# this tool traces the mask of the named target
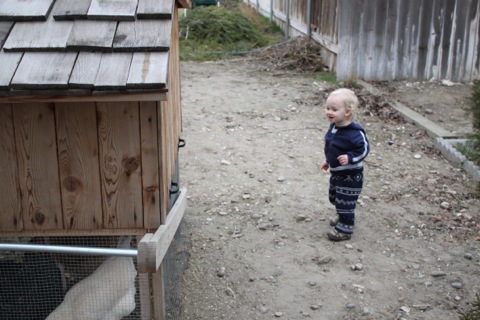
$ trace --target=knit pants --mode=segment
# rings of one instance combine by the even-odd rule
[[[357,200],[362,190],[363,184],[363,168],[361,169],[340,171],[338,172],[333,172],[330,178],[329,193],[329,201],[336,207],[336,211],[339,216],[339,220],[335,228],[337,230],[344,233],[353,233],[355,217],[355,209]]]

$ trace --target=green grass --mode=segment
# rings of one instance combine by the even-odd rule
[[[327,72],[317,72],[315,73],[314,74],[314,79],[319,81],[326,82],[333,84],[338,84],[336,80],[336,75],[335,73]]]
[[[188,11],[186,16],[181,15],[179,20],[180,52],[180,60],[194,60],[198,61],[215,60],[244,54],[253,49],[264,47],[283,39],[283,35],[280,28],[266,18],[256,13],[254,9],[241,5],[239,1],[232,1],[227,2],[227,6],[220,6],[198,7]]]
[[[456,149],[464,155],[468,160],[473,162],[474,163],[478,166],[480,166],[480,150],[479,143],[474,140],[469,140],[464,144],[460,144],[456,145]]]

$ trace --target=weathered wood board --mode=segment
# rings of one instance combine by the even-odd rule
[[[49,13],[54,2],[54,0],[2,0],[0,3],[0,19],[5,20],[14,21],[27,20],[46,20]]]
[[[88,229],[93,230],[103,228],[102,205],[100,187],[100,178],[98,152],[97,124],[95,103],[64,103],[56,104],[56,118],[58,153],[64,225],[66,229],[84,230]]]
[[[139,0],[137,10],[137,17],[140,19],[170,19],[172,15],[173,6],[173,2],[168,1],[148,0]]]
[[[72,30],[66,43],[67,50],[86,50],[84,49],[92,50],[99,49],[103,51],[111,50],[112,45],[117,26],[117,22],[113,21],[76,21],[73,26]]]
[[[81,0],[83,1],[75,0],[56,0],[54,7],[52,12],[55,19],[58,20],[69,20],[82,19],[86,19],[87,17],[88,10],[90,6],[91,0]]]
[[[0,59],[6,63],[0,64],[0,90],[9,88],[12,78],[23,55],[23,53],[6,53],[0,50]]]
[[[24,225],[26,230],[38,230],[63,229],[58,168],[55,131],[54,109],[51,104],[18,104],[14,106],[13,111],[19,178],[19,184],[22,191],[21,205],[24,213]]]
[[[98,18],[116,20],[134,20],[137,6],[137,0],[119,0],[115,1],[109,0],[92,0],[90,7],[87,14],[89,19],[94,19]]]
[[[73,26],[73,21],[55,21],[52,16],[45,22],[17,22],[13,27],[10,34],[4,44],[4,51],[49,51],[61,49],[64,50],[72,28]]]
[[[137,20],[133,22],[125,21],[119,22],[118,28],[114,39],[113,48],[116,49],[120,49],[126,51],[166,51],[169,49],[172,24],[171,20]],[[150,31],[155,29],[155,32]]]
[[[0,21],[0,48],[3,47],[3,46],[5,39],[9,33],[13,25],[13,22],[9,21]]]
[[[94,83],[95,87],[100,88],[122,88],[126,85],[128,77],[128,70],[129,70],[132,58],[133,53],[114,53],[112,54],[106,54],[102,55],[102,56],[98,72]]]
[[[104,219],[105,228],[138,228],[143,226],[142,190],[140,136],[138,103],[134,102],[116,103],[106,103],[97,103],[99,150]]]
[[[39,52],[34,53],[26,52],[12,80],[11,85],[12,87],[29,88],[49,88],[54,87],[58,88],[63,87],[67,88],[71,71],[73,68],[77,54],[76,52],[55,53]]]
[[[0,135],[1,139],[0,150],[1,154],[0,159],[0,169],[2,180],[0,184],[0,193],[2,196],[2,201],[0,201],[0,231],[12,231],[10,230],[21,231],[23,228],[23,224],[21,212],[21,199],[19,191],[20,190],[18,178],[17,159],[17,154],[15,142],[15,137],[13,123],[12,106],[9,104],[0,104]]]
[[[102,56],[102,53],[94,52],[95,53],[87,52],[80,52],[77,59],[71,76],[69,82],[70,87],[75,88],[93,88],[95,81],[99,68]]]
[[[141,53],[134,53],[130,68],[129,75],[127,82],[127,86],[132,88],[139,87],[164,88],[167,81],[167,71],[168,59],[168,52],[151,52],[145,53],[139,52]]]

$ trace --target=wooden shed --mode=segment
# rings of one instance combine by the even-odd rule
[[[3,0],[0,4],[0,175],[3,181],[0,185],[0,237],[68,236],[99,236],[132,235],[138,238],[138,271],[157,272],[185,209],[186,190],[178,187],[178,152],[183,143],[181,136],[181,105],[178,28],[178,9],[191,7],[189,0]]]

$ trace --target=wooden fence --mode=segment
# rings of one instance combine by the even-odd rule
[[[322,53],[324,64],[337,73],[337,80],[361,79],[378,81],[400,79],[436,80],[445,79],[458,82],[469,82],[480,77],[480,63],[478,55],[480,47],[480,0],[242,0],[247,4],[254,7],[262,14],[270,18],[284,29],[287,37],[306,35],[321,44],[324,49]]]

